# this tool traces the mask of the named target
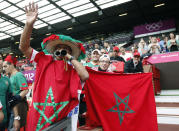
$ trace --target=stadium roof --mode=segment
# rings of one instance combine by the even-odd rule
[[[159,19],[172,18],[179,19],[177,14],[179,5],[177,0],[174,4],[174,2],[170,0],[34,0],[34,2],[38,4],[39,10],[38,19],[35,23],[33,32],[32,37],[32,44],[36,45],[35,43],[42,41],[43,38],[47,36],[51,33],[56,33],[69,35],[78,39],[83,40],[87,39],[92,36],[96,36],[100,34],[107,34],[113,32],[122,31],[128,29],[132,29],[133,26],[159,20]],[[28,4],[30,0],[0,0],[0,47],[5,47],[9,46],[14,42],[19,41],[21,33],[25,24],[25,12],[24,7]],[[163,6],[159,4],[164,4]]]

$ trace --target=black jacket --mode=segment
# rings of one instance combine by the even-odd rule
[[[110,60],[115,60],[123,62],[124,62],[126,61],[122,58],[124,57],[118,56],[116,57],[111,57]]]
[[[139,62],[136,66],[135,68],[134,66],[133,59],[130,60],[125,63],[124,70],[125,73],[132,73],[143,72],[143,68],[142,63],[140,60]]]

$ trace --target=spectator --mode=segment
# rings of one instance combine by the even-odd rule
[[[104,42],[104,49],[109,53],[111,50],[111,48],[108,42]]]
[[[2,110],[3,106],[2,105],[0,100],[0,125],[1,123],[2,122],[4,118],[4,114]],[[1,129],[1,128],[0,127],[0,129]]]
[[[152,43],[152,36],[149,36],[148,41],[147,45],[148,43],[148,45]]]
[[[91,61],[91,55],[89,54],[88,53],[85,59],[85,63],[87,63]],[[83,64],[84,64],[84,63],[83,62]]]
[[[141,39],[138,45],[138,52],[139,52],[141,56],[147,53],[148,52],[148,48],[146,42],[145,43],[144,39]]]
[[[158,43],[160,42],[160,37],[158,37],[156,38]]]
[[[125,63],[124,70],[125,73],[134,73],[143,72],[143,66],[141,61],[140,60],[140,53],[136,52],[134,53],[134,57],[130,60]]]
[[[178,51],[179,41],[175,39],[175,37],[174,33],[170,33],[169,37],[170,36],[169,42],[168,40],[167,46],[171,53],[173,51]]]
[[[113,72],[114,69],[113,66],[110,66],[110,59],[109,55],[106,54],[102,55],[99,59],[99,67],[97,67],[91,68],[97,71],[109,72]]]
[[[120,50],[121,54],[120,55],[126,62],[127,60],[132,58],[132,54],[131,53],[127,53],[124,47],[121,47]]]
[[[118,55],[119,53],[119,49],[116,45],[113,49],[113,56],[109,59],[111,59],[111,61],[115,62],[113,61],[118,61],[125,62],[125,60],[123,59],[124,58]]]
[[[167,37],[163,35],[163,36],[160,42],[159,43],[161,50],[162,53],[169,52],[168,47],[167,49],[168,38],[169,37]]]
[[[10,81],[12,85],[12,89],[13,93],[11,107],[13,110],[12,109],[11,114],[8,129],[14,128],[18,130],[21,127],[26,125],[20,125],[20,119],[26,121],[26,113],[24,116],[20,116],[20,108],[18,108],[18,104],[21,102],[26,103],[26,107],[28,106],[26,101],[26,97],[25,97],[28,92],[28,87],[26,79],[22,73],[17,71],[17,68],[16,70],[15,66],[17,62],[16,58],[10,55],[8,55],[5,59],[3,63],[3,69],[5,72],[10,74]],[[27,113],[27,108],[23,110],[23,111]],[[20,107],[23,108],[25,107]]]
[[[11,84],[9,78],[5,76],[1,73],[3,73],[3,63],[2,54],[0,54],[0,99],[2,106],[3,106],[2,111],[4,115],[4,119],[3,120],[1,124],[0,122],[0,129],[1,131],[5,131],[5,128],[9,127],[8,126],[8,120],[9,108],[7,106],[8,101],[7,100],[8,94],[12,93],[12,89]]]
[[[68,119],[72,119],[72,130],[76,130],[78,113],[78,107],[76,108],[79,102],[78,100],[79,94],[77,93],[81,91],[81,83],[88,79],[89,75],[85,68],[83,66],[78,60],[85,58],[85,51],[83,46],[81,42],[72,38],[68,36],[62,35],[52,35],[44,39],[41,45],[44,52],[38,52],[30,46],[30,39],[34,23],[37,19],[38,11],[38,6],[33,3],[30,3],[28,8],[25,6],[26,16],[26,23],[23,31],[21,35],[20,43],[19,48],[31,61],[37,64],[36,76],[33,94],[33,97],[31,109],[29,113],[29,121],[27,131],[42,130],[59,121],[65,118],[72,109],[75,114]],[[41,114],[39,106],[40,103],[44,103],[43,109],[47,108],[45,113],[43,110],[43,115]],[[52,119],[48,118],[49,121],[43,124],[41,120],[47,117],[45,116],[54,116]],[[52,108],[47,107],[48,104]],[[47,101],[47,98],[52,99]]]
[[[96,49],[100,50],[100,47],[98,43],[95,43],[94,45],[94,49]]]
[[[159,54],[161,49],[160,46],[157,41],[156,37],[152,37],[151,42],[148,47],[149,52],[152,54]]]
[[[99,50],[101,51],[101,55],[106,54],[107,54],[107,51],[104,49]]]
[[[132,54],[138,51],[138,45],[139,44],[135,43],[134,44],[131,48]]]
[[[0,53],[0,62],[4,61],[3,60],[3,55],[4,54]]]
[[[92,52],[94,48],[92,43],[90,42],[88,45],[88,51],[91,52]]]
[[[97,49],[96,49],[92,51],[91,57],[91,61],[87,63],[84,63],[84,66],[93,67],[98,67],[99,65],[99,58],[101,54],[99,50]]]

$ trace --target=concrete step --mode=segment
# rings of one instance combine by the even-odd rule
[[[159,95],[169,95],[167,96],[172,95],[179,96],[179,90],[161,90],[161,94]]]
[[[179,107],[157,107],[157,120],[159,124],[175,124],[173,125],[178,124],[179,126]]]
[[[155,96],[155,99],[156,103],[179,103],[179,96]]]
[[[157,114],[162,115],[170,115],[173,116],[171,115],[179,116],[179,107],[157,107],[156,110],[157,110]]]

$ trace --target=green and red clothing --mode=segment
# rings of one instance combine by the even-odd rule
[[[2,123],[6,123],[7,121],[7,104],[6,106],[7,102],[7,96],[9,91],[9,93],[13,91],[12,90],[11,84],[9,78],[4,76],[0,74],[0,100],[2,104],[3,107],[2,110],[4,114],[4,119]]]
[[[21,72],[17,72],[17,73],[13,75],[10,77],[10,81],[12,85],[12,89],[13,95],[19,95],[22,90],[27,90],[28,88],[27,82],[25,77],[24,76]]]
[[[99,65],[97,64],[95,65],[91,62],[87,62],[89,63],[84,63],[83,66],[86,66],[91,68],[95,67],[99,67]]]

